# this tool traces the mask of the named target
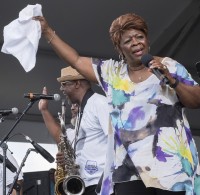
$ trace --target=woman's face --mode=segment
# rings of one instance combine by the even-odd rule
[[[120,49],[124,56],[125,56],[126,60],[129,65],[132,65],[137,64],[142,62],[140,60],[142,56],[143,55],[147,53],[148,53],[149,45],[149,44],[148,40],[146,36],[142,31],[134,29],[130,29],[126,31],[125,31],[122,36],[121,38],[120,45]]]

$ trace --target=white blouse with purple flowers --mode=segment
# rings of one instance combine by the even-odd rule
[[[174,90],[167,85],[163,85],[157,77],[152,74],[149,78],[142,82],[138,83],[134,83],[130,80],[127,69],[127,65],[113,60],[104,60],[93,58],[92,61],[94,70],[97,78],[108,99],[109,108],[111,120],[111,127],[109,130],[108,148],[103,182],[102,183],[101,194],[104,195],[111,193],[113,183],[129,181],[137,179],[141,179],[147,187],[153,187],[171,191],[186,191],[188,195],[200,195],[200,170],[197,150],[192,136],[188,122],[185,115],[185,110]],[[167,67],[171,74],[182,82],[188,85],[197,85],[185,68],[176,61],[170,58],[166,57],[162,61]]]

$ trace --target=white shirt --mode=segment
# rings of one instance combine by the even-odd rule
[[[77,141],[76,152],[77,157],[75,162],[80,165],[80,174],[85,183],[86,187],[92,185],[98,184],[100,178],[104,169],[106,153],[107,142],[108,126],[109,115],[107,102],[105,97],[96,93],[90,97],[87,102],[84,109],[79,130],[78,143]]]

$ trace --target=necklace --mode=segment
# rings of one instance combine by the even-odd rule
[[[138,79],[140,81],[144,78],[141,76],[139,76]]]
[[[144,73],[143,71],[147,68],[145,67],[147,66],[141,65],[137,67],[132,67],[128,66],[128,70],[129,70],[132,76],[131,75],[132,78],[135,82],[139,82],[138,81],[140,82],[143,81],[145,76],[144,76],[143,72]],[[133,77],[136,78],[134,80],[133,78]]]
[[[139,65],[141,66],[135,67],[128,66],[128,69],[131,71],[138,71],[143,69],[146,68],[144,65]]]

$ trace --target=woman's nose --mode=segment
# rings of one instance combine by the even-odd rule
[[[137,38],[136,37],[132,37],[132,43],[133,45],[137,45],[139,42]]]

